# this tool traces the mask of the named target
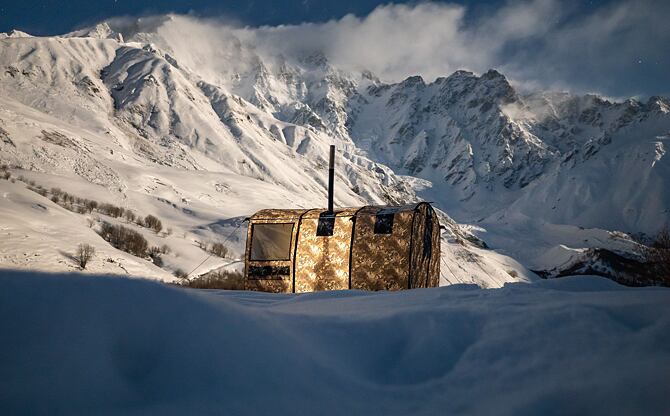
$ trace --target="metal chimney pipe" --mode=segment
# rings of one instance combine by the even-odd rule
[[[328,193],[328,212],[333,214],[334,210],[334,201],[333,203],[334,195],[334,175],[335,153],[335,145],[330,145],[329,170]]]

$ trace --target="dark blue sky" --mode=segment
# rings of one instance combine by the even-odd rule
[[[178,13],[190,13],[199,16],[226,16],[250,25],[272,25],[324,21],[341,17],[349,13],[361,16],[368,15],[375,7],[390,2],[377,0],[282,0],[252,0],[248,1],[238,0],[219,1],[215,0],[159,0],[155,1],[121,0],[24,0],[0,2],[0,32],[17,29],[36,35],[48,35],[61,34],[82,26],[98,22],[108,17],[129,15],[133,16],[173,12]],[[468,5],[473,14],[504,2],[499,0],[457,0],[448,2]],[[607,0],[583,1],[585,12],[591,7],[606,3]],[[396,0],[392,3],[418,3],[414,1]]]
[[[523,14],[524,10],[542,9],[542,4],[552,3],[559,8],[561,22],[557,24],[548,16],[547,26],[552,28],[543,34],[542,23],[533,28],[533,38],[515,37],[514,28],[507,27],[505,31],[510,37],[485,65],[498,68],[518,81],[544,88],[565,88],[580,92],[596,92],[618,98],[631,96],[670,95],[670,0],[463,0],[441,1],[435,3],[455,3],[468,7],[463,23],[470,34],[486,38],[487,33],[479,27],[485,16],[497,16],[496,12],[510,5],[521,4],[519,20],[509,19],[522,25],[528,20]],[[313,0],[230,0],[226,1],[206,0],[66,0],[0,0],[0,32],[18,29],[34,35],[49,35],[60,34],[97,23],[107,18],[121,16],[138,16],[171,13],[188,14],[200,17],[221,17],[249,26],[292,24],[338,19],[349,13],[362,17],[389,1],[373,0],[347,0],[335,1]],[[416,4],[420,2],[397,0],[393,3]],[[478,55],[481,50],[466,52]]]

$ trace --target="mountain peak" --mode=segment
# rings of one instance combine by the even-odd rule
[[[649,99],[646,105],[649,109],[657,110],[663,113],[670,113],[670,100],[664,97],[658,96],[653,96],[649,98]]]
[[[425,86],[425,83],[422,77],[418,75],[414,75],[416,76],[411,76],[402,81],[400,84],[401,87],[408,87]]]
[[[446,77],[438,77],[435,81],[436,84],[441,84],[449,81],[450,80],[465,79],[474,78],[476,77],[474,73],[466,70],[458,70]]]
[[[0,33],[0,39],[9,38],[28,38],[33,37],[33,36],[25,32],[15,29],[13,29],[6,33]]]
[[[91,27],[79,30],[66,34],[65,37],[85,37],[99,39],[111,39],[116,40],[120,42],[124,41],[123,35],[115,30],[110,26],[109,22],[105,21]]]
[[[499,72],[493,69],[490,69],[479,78],[479,82],[485,86],[489,96],[495,97],[501,99],[506,102],[511,102],[517,100],[517,93],[508,81],[506,77]]]
[[[505,76],[496,70],[494,69],[490,69],[480,77],[483,79],[492,79],[490,80],[497,79],[502,80],[506,82],[507,82],[507,80]]]

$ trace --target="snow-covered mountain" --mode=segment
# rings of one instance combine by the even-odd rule
[[[519,93],[505,77],[493,69],[480,76],[463,70],[429,83],[417,76],[398,82],[384,82],[368,71],[352,72],[334,67],[323,52],[308,49],[290,54],[259,44],[251,29],[228,29],[220,39],[198,38],[198,27],[187,17],[165,16],[135,21],[112,21],[59,37],[38,38],[17,32],[0,35],[0,159],[20,173],[44,184],[105,199],[142,212],[158,214],[179,231],[170,237],[187,252],[199,236],[217,238],[235,222],[226,219],[246,216],[258,208],[323,206],[325,198],[326,150],[329,143],[338,146],[336,204],[399,203],[424,198],[445,212],[443,283],[472,282],[494,287],[508,281],[533,279],[532,273],[508,256],[519,259],[528,268],[547,270],[561,266],[551,250],[603,248],[633,256],[639,246],[624,234],[604,230],[653,233],[669,220],[670,196],[664,191],[670,175],[668,159],[663,157],[670,133],[670,102],[663,97],[613,102],[595,95],[580,96],[555,92]],[[35,203],[15,184],[5,184],[3,204],[9,213]],[[198,250],[172,261],[185,267],[198,263]],[[14,192],[27,202],[9,207]],[[244,239],[240,232],[234,244],[238,254]],[[485,250],[476,235],[497,251]],[[182,37],[185,26],[194,33]]]

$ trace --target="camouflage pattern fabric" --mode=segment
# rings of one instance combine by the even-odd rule
[[[273,292],[305,292],[325,290],[357,289],[362,290],[398,290],[422,287],[435,287],[439,285],[440,251],[440,230],[438,217],[428,202],[403,206],[368,206],[360,208],[345,208],[336,211],[332,235],[317,235],[319,220],[325,209],[302,210],[284,210],[272,209],[259,211],[251,217],[248,230],[245,263],[245,289]],[[250,261],[252,225],[261,223],[294,223],[291,239],[290,260],[264,261]],[[273,272],[260,276],[257,271],[264,267]],[[374,233],[376,220],[378,233]]]
[[[320,215],[326,212],[325,210],[311,210],[301,220],[297,243],[295,266],[295,293],[329,290],[345,290],[349,288],[349,267],[350,249],[354,209],[336,210],[334,225],[331,236],[317,236],[317,228]]]
[[[411,258],[411,267],[410,288],[433,287],[437,287],[439,283],[440,236],[439,221],[434,211],[430,205],[426,203],[421,203],[417,205],[415,219],[413,224]]]
[[[438,217],[433,208],[429,206],[429,211],[431,212],[432,218],[433,228],[431,236],[432,242],[432,255],[428,267],[428,287],[439,287],[441,254],[441,231]]]
[[[393,225],[391,234],[374,234],[376,215],[381,209],[380,207],[364,207],[356,217],[354,243],[352,249],[351,288],[362,290],[400,290],[408,288],[408,283],[410,259],[409,254],[413,210],[399,210],[394,213]]]

